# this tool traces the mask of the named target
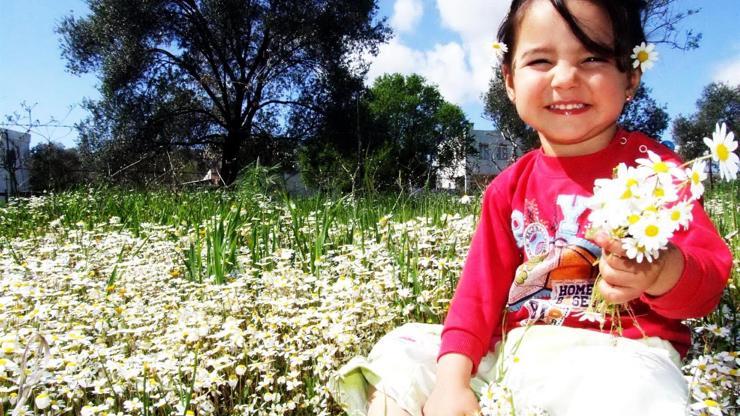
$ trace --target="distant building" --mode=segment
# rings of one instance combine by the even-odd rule
[[[29,159],[30,147],[30,134],[4,129],[0,129],[0,196],[6,200],[11,196],[23,193],[27,193],[31,191],[29,177],[30,171],[27,164]]]
[[[437,188],[442,189],[467,191],[473,187],[482,187],[509,165],[515,159],[515,150],[513,145],[505,139],[500,132],[491,130],[471,130],[474,141],[472,146],[477,150],[477,154],[469,155],[450,168],[440,170],[437,180]]]

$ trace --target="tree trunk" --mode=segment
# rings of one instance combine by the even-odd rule
[[[243,132],[237,129],[228,131],[222,150],[221,176],[225,185],[231,185],[236,179],[242,164],[239,156],[241,145],[244,141]]]

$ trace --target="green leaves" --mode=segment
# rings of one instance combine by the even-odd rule
[[[516,156],[520,155],[531,149],[536,148],[539,144],[539,139],[537,133],[523,122],[519,117],[515,107],[508,97],[506,91],[502,73],[500,69],[496,68],[494,74],[489,83],[489,88],[484,96],[485,104],[485,114],[493,123],[496,128],[501,132],[505,139],[513,144],[516,150]]]
[[[672,130],[674,139],[680,146],[680,153],[684,159],[693,159],[699,157],[706,150],[702,138],[710,136],[710,132],[714,129],[715,123],[725,123],[730,131],[736,131],[740,123],[740,86],[733,86],[722,83],[711,83],[704,88],[701,98],[696,102],[697,110],[695,114],[686,116],[682,115],[674,120]]]
[[[630,131],[640,131],[655,139],[659,139],[664,130],[668,127],[668,123],[669,117],[667,113],[665,104],[659,105],[650,95],[652,89],[640,84],[636,91],[632,100],[626,104],[618,121],[619,125]]]
[[[126,154],[140,154],[153,149],[161,150],[179,146],[212,145],[220,151],[222,166],[221,173],[227,183],[232,183],[243,166],[259,157],[263,162],[272,163],[277,157],[260,137],[276,141],[288,130],[278,115],[296,106],[310,112],[319,110],[296,98],[305,92],[307,96],[324,93],[328,85],[319,82],[321,75],[337,68],[351,72],[350,57],[372,52],[389,34],[384,22],[375,20],[376,0],[344,1],[293,0],[289,1],[203,0],[185,2],[170,0],[88,0],[91,14],[81,18],[67,17],[56,30],[62,35],[62,53],[72,71],[78,74],[92,72],[99,76],[102,100],[88,104],[92,114],[85,129],[92,136],[107,142],[130,141],[136,144],[123,147]]]

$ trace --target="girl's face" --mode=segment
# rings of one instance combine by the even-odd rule
[[[639,82],[639,73],[635,71],[624,73],[619,71],[613,58],[600,57],[587,50],[572,32],[566,22],[547,0],[534,0],[527,7],[518,27],[511,67],[504,67],[504,76],[509,97],[514,101],[519,116],[538,132],[544,153],[555,156],[575,156],[593,153],[606,147],[616,132],[616,123],[626,99],[636,88]],[[572,14],[589,37],[604,44],[613,45],[613,34],[608,16],[597,6],[586,0],[568,0],[567,5]]]

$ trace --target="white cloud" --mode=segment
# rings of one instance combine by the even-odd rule
[[[466,62],[466,54],[461,44],[453,42],[435,45],[432,49],[424,51],[415,50],[403,44],[398,38],[394,38],[388,43],[380,47],[378,56],[373,60],[367,75],[368,80],[371,84],[378,76],[387,73],[400,73],[406,75],[416,73],[425,77],[428,82],[438,85],[441,94],[449,101],[460,104],[476,99],[481,94],[473,86],[471,81],[472,73]]]
[[[395,73],[410,74],[415,72],[419,72],[418,70],[423,64],[425,60],[424,52],[418,51],[410,48],[401,43],[396,36],[387,43],[380,46],[378,56],[370,60],[372,62],[367,75],[367,79],[372,83],[377,77],[385,73]]]
[[[713,81],[723,82],[727,83],[731,85],[736,85],[740,84],[740,56],[737,56],[731,60],[725,62],[720,64],[715,68],[713,76]]]
[[[460,34],[464,40],[484,38],[493,42],[498,27],[509,8],[510,1],[472,0],[466,0],[462,8],[460,0],[437,0],[437,6],[443,25]]]
[[[417,73],[425,77],[428,81],[437,85],[444,98],[458,105],[481,104],[481,96],[486,90],[492,74],[492,65],[494,61],[491,44],[495,39],[498,27],[509,8],[510,1],[474,0],[465,0],[463,6],[459,0],[436,0],[437,10],[443,26],[455,33],[454,38],[436,44],[425,50],[413,49],[405,44],[397,37],[379,48],[379,55],[371,60],[372,64],[368,73],[368,79],[371,83],[380,74],[398,72],[404,74]],[[418,0],[396,0],[391,25],[398,31],[396,20],[405,21],[401,16],[402,3],[418,3]]]
[[[440,93],[449,101],[459,104],[471,101],[477,98],[477,91],[471,87],[470,76],[471,78],[470,70],[465,61],[465,52],[461,45],[454,42],[441,45],[437,45],[430,51],[426,52],[426,67],[422,69],[421,74],[431,82],[439,86]]]
[[[409,32],[413,30],[421,19],[423,12],[423,5],[421,0],[396,0],[394,7],[394,13],[389,23],[396,32]]]
[[[469,67],[470,75],[469,81],[471,90],[468,94],[471,100],[479,100],[482,93],[486,92],[492,73],[492,66],[494,59],[491,44],[495,41],[498,28],[509,9],[510,1],[472,0],[466,0],[465,7],[460,7],[460,0],[437,0],[437,5],[443,25],[460,35],[466,54],[466,63]]]

